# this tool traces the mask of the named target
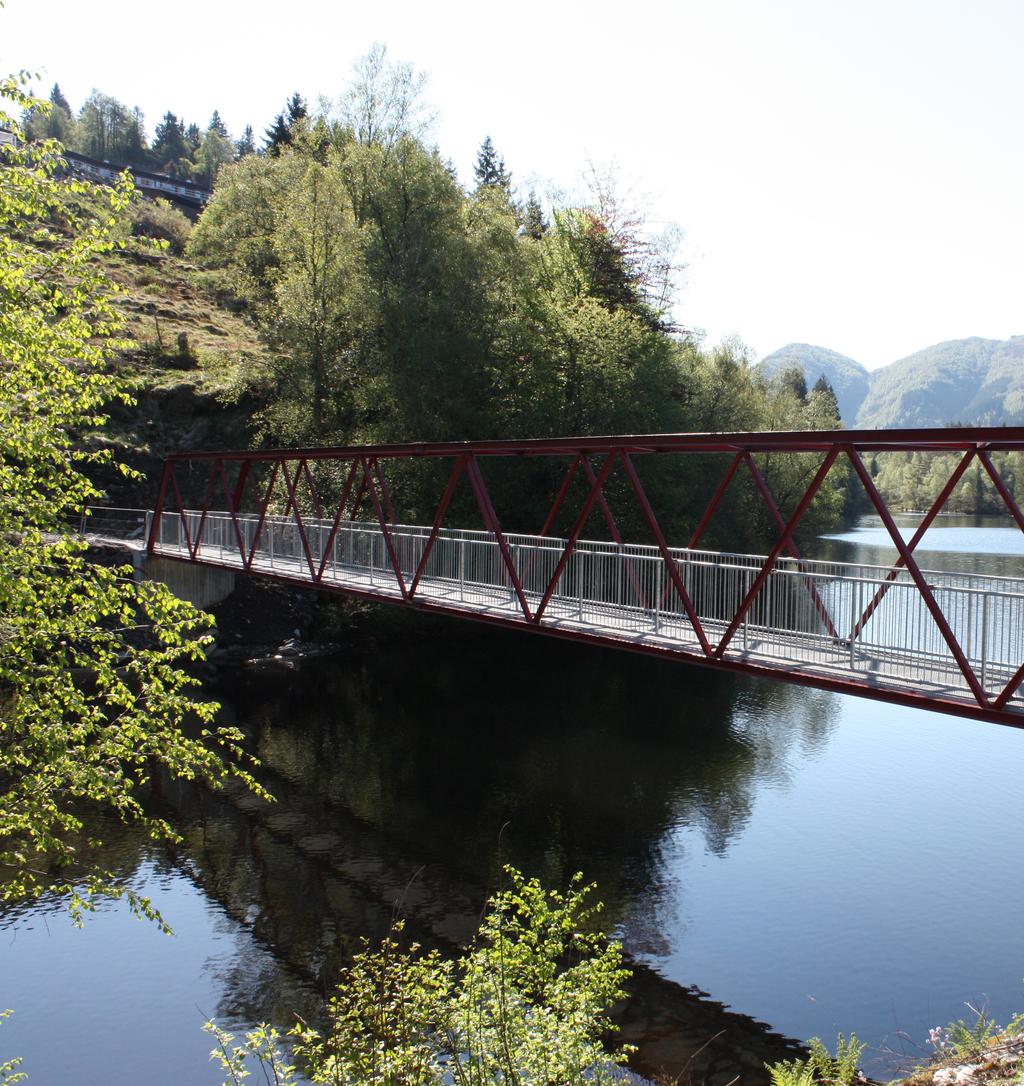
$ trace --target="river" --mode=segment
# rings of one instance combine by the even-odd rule
[[[928,1028],[970,1015],[968,1002],[1003,1020],[1024,1007],[1024,943],[1019,922],[1024,890],[1024,731],[467,624],[412,617],[402,633],[293,672],[241,675],[220,693],[229,715],[247,726],[277,804],[271,809],[235,792],[220,798],[192,788],[167,788],[157,801],[184,833],[179,849],[157,849],[136,831],[109,827],[101,863],[152,897],[176,932],[169,938],[119,905],[103,906],[76,930],[56,901],[0,913],[0,1005],[16,1011],[0,1028],[0,1059],[18,1053],[34,1086],[219,1083],[200,1024],[209,1016],[234,1029],[268,1019],[285,1028],[296,1012],[315,1017],[340,963],[366,937],[384,934],[399,899],[414,934],[444,947],[464,936],[504,861],[557,886],[578,869],[599,885],[608,921],[642,971],[627,1034],[641,1043],[642,1069],[679,1071],[701,1037],[726,1031],[709,1078],[726,1082],[731,1051],[745,1050],[748,1068],[786,1050],[775,1033],[799,1039],[853,1031],[869,1044],[868,1070],[886,1078],[926,1056]],[[944,518],[923,542],[919,560],[929,568],[1020,574],[1021,536],[1001,521]],[[856,531],[822,541],[823,557],[883,563],[895,553],[867,520]]]

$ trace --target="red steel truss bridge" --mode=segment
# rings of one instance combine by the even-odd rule
[[[931,571],[920,566],[914,550],[970,467],[984,473],[1022,532],[1024,515],[992,454],[1024,450],[1024,428],[663,435],[434,443],[262,451],[182,453],[166,459],[146,540],[152,554],[401,605],[1016,726],[1024,725],[1024,558],[1020,578]],[[830,472],[841,468],[856,477],[897,553],[890,567],[805,559],[798,552],[794,534]],[[870,460],[881,453],[944,453],[949,476],[910,538],[903,537],[873,479]],[[765,556],[702,549],[701,542],[731,488],[752,487],[777,529],[777,540]],[[683,541],[667,539],[663,526],[672,511],[655,510],[641,476],[676,471],[704,480],[709,503]],[[547,494],[537,494],[537,529],[531,533],[502,529],[487,480],[520,469],[529,478],[559,479]],[[438,481],[433,515],[408,524],[395,512],[403,481],[424,468]],[[803,466],[802,492],[782,509],[767,481],[766,458],[796,457]],[[623,540],[610,496],[614,491],[621,518],[627,500],[632,523],[643,525],[646,542]]]

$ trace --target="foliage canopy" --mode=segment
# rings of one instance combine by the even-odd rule
[[[224,760],[239,758],[239,732],[214,724],[215,705],[196,696],[183,664],[203,658],[209,619],[156,582],[134,582],[131,568],[108,568],[86,561],[84,541],[68,529],[100,495],[87,476],[89,468],[112,459],[103,445],[84,446],[85,438],[103,424],[105,405],[130,399],[124,381],[111,367],[112,352],[124,346],[111,285],[96,268],[97,258],[110,250],[132,194],[128,177],[115,189],[94,187],[61,175],[60,145],[50,141],[0,147],[0,674],[0,869],[4,876],[0,897],[17,900],[51,889],[71,895],[73,908],[87,907],[91,891],[128,896],[136,909],[154,916],[149,904],[97,875],[82,883],[65,871],[76,855],[72,835],[89,834],[90,814],[97,804],[145,825],[155,837],[174,837],[170,825],[143,809],[142,787],[158,772],[217,783],[230,771]],[[29,111],[48,108],[25,93],[25,75],[0,80],[0,98]],[[15,119],[0,109],[0,125],[22,135]]]

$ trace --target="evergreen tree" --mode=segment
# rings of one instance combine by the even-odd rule
[[[213,131],[223,139],[228,139],[228,131],[218,111],[214,110],[208,126],[208,131]]]
[[[185,132],[185,140],[189,149],[189,153],[188,157],[193,160],[202,142],[202,134],[196,123],[190,123]]]
[[[251,125],[246,125],[242,136],[235,144],[235,156],[239,159],[255,153],[254,133]]]
[[[543,237],[549,226],[544,216],[543,209],[534,191],[531,190],[522,215],[521,235],[538,240]]]
[[[291,144],[293,137],[283,112],[278,114],[272,125],[265,130],[266,141],[264,147],[266,153],[275,157],[281,153],[282,149]]]
[[[295,92],[288,100],[283,111],[277,115],[272,125],[265,130],[266,143],[264,148],[267,154],[278,156],[283,148],[293,143],[297,127],[308,118],[308,108],[306,102],[299,93]]]
[[[53,104],[54,108],[62,110],[70,117],[72,116],[72,111],[69,103],[60,88],[59,84],[55,83],[52,88],[49,97],[50,102]]]
[[[168,111],[161,122],[156,126],[154,142],[152,148],[152,155],[156,168],[176,175],[179,161],[189,158],[189,149],[186,142],[184,124],[172,112]]]
[[[69,104],[58,86],[55,82],[50,94],[51,109],[46,113],[38,106],[30,107],[23,115],[22,122],[27,138],[37,140],[53,138],[58,140],[66,146],[72,149],[75,141],[75,123]]]
[[[787,390],[797,400],[803,402],[807,400],[808,392],[805,375],[801,367],[797,365],[790,365],[778,373],[775,379],[780,388]]]
[[[293,130],[296,123],[308,117],[308,108],[307,104],[297,90],[291,97],[286,104],[287,124],[290,130]]]
[[[841,418],[837,397],[830,383],[822,373],[812,389],[809,399],[813,397],[819,401],[821,411],[828,417],[833,418],[838,422]]]
[[[506,170],[504,160],[496,154],[490,135],[488,135],[481,146],[474,171],[478,188],[487,187],[494,187],[502,189],[506,194],[511,194],[511,173]]]

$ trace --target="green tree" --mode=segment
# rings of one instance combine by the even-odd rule
[[[241,138],[235,142],[235,157],[239,159],[248,155],[254,154],[256,150],[253,130],[251,125],[246,125]]]
[[[543,208],[535,192],[531,189],[523,212],[521,228],[522,235],[539,241],[550,226],[544,215]]]
[[[404,138],[423,139],[433,120],[433,116],[422,100],[427,77],[406,63],[393,63],[388,59],[386,46],[376,43],[365,56],[356,63],[352,83],[337,104],[336,119],[340,128],[352,133],[360,143],[376,145],[388,150]]]
[[[239,732],[213,724],[214,704],[196,697],[184,664],[204,657],[208,619],[156,582],[134,583],[130,568],[106,568],[87,561],[84,542],[67,525],[100,496],[86,474],[93,465],[111,462],[103,444],[85,441],[104,422],[104,405],[130,397],[111,365],[121,323],[113,304],[113,287],[96,268],[96,257],[115,248],[114,231],[132,196],[127,178],[117,188],[95,187],[58,175],[60,145],[45,143],[0,148],[0,516],[0,867],[6,871],[2,897],[17,900],[55,887],[81,909],[93,891],[127,895],[136,908],[153,916],[150,905],[98,874],[83,883],[63,873],[76,854],[69,835],[83,833],[95,804],[146,826],[155,837],[174,838],[172,827],[143,808],[143,789],[157,773],[218,784],[230,772],[248,775],[224,761],[239,756]],[[23,77],[0,81],[0,98],[26,108],[48,108],[25,95]],[[0,109],[0,124],[21,134],[16,122]]]
[[[830,420],[826,424],[829,429],[834,424],[834,420],[840,420],[840,411],[837,397],[829,381],[822,375],[818,379],[808,395],[809,400],[819,399],[816,409],[825,419]]]
[[[94,89],[83,104],[74,129],[74,149],[90,157],[107,160],[118,165],[145,165],[146,147],[143,115],[137,108],[130,109],[117,100]]]
[[[538,883],[506,868],[512,886],[492,896],[475,941],[456,963],[400,944],[401,926],[375,950],[364,950],[345,971],[328,1007],[329,1028],[323,1035],[307,1027],[296,1028],[296,1053],[308,1066],[313,1082],[327,1086],[490,1086],[513,1083],[596,1084],[600,1086],[621,1081],[621,1066],[632,1049],[623,1045],[609,1052],[601,1040],[615,1029],[606,1014],[621,995],[628,972],[622,965],[621,947],[593,929],[599,906],[591,903],[594,886],[584,886],[577,874],[567,892],[544,891]],[[233,1037],[209,1022],[206,1027],[219,1043],[213,1055],[236,1084],[248,1076],[249,1058],[261,1065],[269,1080],[294,1084],[294,1071],[280,1055],[277,1035],[265,1026],[249,1034],[243,1045],[235,1046]]]
[[[69,103],[56,81],[50,91],[49,100],[55,110],[61,110],[70,117],[73,114]]]
[[[286,147],[292,142],[292,134],[290,130],[283,111],[274,119],[271,126],[265,130],[265,137],[264,150],[266,154],[276,157]]]
[[[358,294],[351,282],[357,274],[359,239],[337,173],[311,160],[277,209],[273,242],[276,260],[272,299],[273,313],[268,336],[279,349],[278,376],[282,392],[275,410],[276,430],[287,440],[342,441],[351,435],[353,422],[354,346],[352,302]]]
[[[308,118],[309,113],[307,103],[300,93],[296,91],[292,95],[286,104],[286,121],[289,128],[293,131],[298,123]]]
[[[485,139],[478,153],[474,174],[478,187],[488,186],[498,188],[511,196],[511,175],[505,166],[504,159],[499,156],[495,150],[489,134]]]
[[[40,140],[49,138],[56,139],[69,146],[74,139],[75,123],[72,111],[58,84],[54,83],[49,98],[52,108],[48,110],[40,109],[29,109],[23,119],[25,132],[28,138]]]
[[[189,148],[185,138],[185,126],[174,113],[167,111],[155,130],[152,151],[152,158],[156,169],[177,176],[180,171],[180,163],[189,158]]]
[[[195,157],[195,167],[191,179],[199,184],[212,189],[222,166],[234,160],[234,148],[230,140],[211,127],[204,135]]]
[[[228,140],[229,134],[226,126],[217,110],[214,110],[208,125],[208,131],[214,132],[223,139]]]

